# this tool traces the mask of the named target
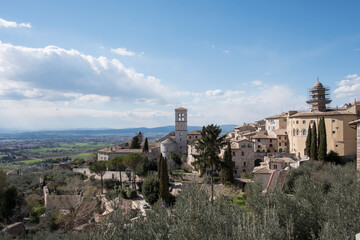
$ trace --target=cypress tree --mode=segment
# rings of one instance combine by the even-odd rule
[[[233,170],[232,161],[232,153],[230,141],[229,143],[228,141],[227,148],[224,153],[223,165],[221,171],[221,180],[224,185],[227,184],[233,184],[234,182]]]
[[[148,140],[146,137],[145,140],[143,149],[143,153],[148,153],[149,149],[148,144]]]
[[[310,156],[311,160],[317,160],[318,158],[317,153],[318,155],[317,137],[317,133],[316,124],[315,121],[312,128],[311,141],[311,147]]]
[[[306,140],[306,153],[309,158],[311,154],[311,140],[312,136],[311,132],[312,130],[310,124],[309,125],[308,130],[307,134],[308,133]]]
[[[327,156],[327,144],[326,133],[326,129],[324,117],[323,116],[320,120],[319,125],[319,134],[318,139],[319,137],[318,154],[318,159],[322,161],[325,161]]]
[[[168,205],[170,202],[169,183],[169,178],[168,173],[167,162],[166,158],[163,158],[161,162],[160,180],[159,189],[159,194],[160,198],[166,202]]]
[[[163,159],[163,157],[161,153],[160,156],[158,160],[158,164],[157,168],[158,172],[158,177],[160,180],[161,174],[161,166]]]

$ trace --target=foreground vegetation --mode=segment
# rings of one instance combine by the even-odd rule
[[[198,184],[185,184],[174,205],[168,208],[161,208],[161,202],[155,203],[151,210],[147,211],[146,217],[141,216],[132,222],[118,210],[103,222],[94,225],[86,231],[80,233],[66,232],[53,232],[41,231],[26,237],[36,239],[245,239],[350,239],[354,239],[355,234],[360,232],[360,186],[357,180],[355,167],[352,162],[344,166],[311,161],[290,172],[284,191],[277,190],[264,194],[258,184],[250,185],[241,201],[225,196],[216,197],[212,205],[209,199],[211,194],[207,192]]]

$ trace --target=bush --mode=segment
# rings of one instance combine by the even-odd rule
[[[148,203],[152,205],[159,200],[159,180],[157,176],[156,175],[152,175],[145,178],[143,185],[142,191],[144,198]]]
[[[126,188],[126,195],[128,199],[133,199],[137,197],[137,193],[136,189],[130,188]]]
[[[105,194],[105,198],[109,201],[110,201],[118,197],[119,193],[118,190],[112,189],[114,190],[110,190]]]
[[[115,188],[119,186],[120,184],[121,183],[117,180],[113,179],[105,179],[104,181],[104,185],[105,189],[106,189],[110,190]]]

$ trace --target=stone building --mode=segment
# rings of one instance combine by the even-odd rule
[[[246,139],[240,139],[242,140],[237,140],[231,143],[232,156],[234,175],[236,177],[240,177],[242,172],[249,172],[253,170],[255,164],[254,163],[255,158],[254,155],[254,143]],[[222,156],[225,151],[225,149],[222,150]]]
[[[357,130],[356,136],[357,140],[357,145],[356,156],[357,154],[356,163],[357,161],[356,167],[358,174],[358,179],[360,179],[360,119],[353,121],[349,123],[350,127],[356,128]]]
[[[353,157],[356,153],[356,140],[355,142],[356,131],[349,126],[349,123],[359,118],[360,108],[360,101],[356,102],[353,104],[347,105],[342,108],[328,108],[326,105],[331,102],[327,93],[328,89],[324,87],[318,80],[310,91],[310,100],[306,101],[312,106],[310,111],[288,111],[287,129],[289,141],[289,152],[294,153],[300,158],[306,157],[306,140],[309,124],[312,126],[315,122],[317,127],[321,118],[324,117],[326,126],[327,146],[328,151],[333,150],[343,157]]]
[[[269,133],[273,131],[275,131],[281,129],[286,129],[287,127],[287,113],[283,113],[268,117],[267,116],[266,121],[265,128],[268,132]]]
[[[277,152],[277,137],[273,135],[269,135],[266,131],[261,131],[263,132],[257,132],[255,135],[251,136],[251,138],[254,143],[254,151],[257,152],[266,152],[268,153]]]
[[[175,132],[174,136],[171,134],[169,134],[160,140],[160,151],[163,156],[166,157],[172,152],[176,152],[180,154],[186,154],[187,152],[188,135],[187,130],[187,109],[186,109],[182,107],[175,109]]]

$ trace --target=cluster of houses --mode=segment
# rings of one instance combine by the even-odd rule
[[[277,179],[282,179],[280,172],[290,168],[299,166],[301,162],[309,159],[306,153],[306,141],[309,126],[317,125],[322,117],[325,121],[327,140],[327,150],[336,152],[344,159],[354,159],[356,155],[357,143],[356,139],[357,133],[352,124],[360,119],[360,101],[347,104],[340,108],[332,108],[327,105],[332,101],[328,98],[328,89],[321,84],[318,80],[309,91],[309,98],[307,102],[310,106],[310,110],[302,111],[291,111],[280,113],[252,123],[245,123],[236,127],[225,136],[231,144],[234,176],[240,180],[244,174],[253,173],[255,177],[261,180],[266,188],[271,187],[269,181],[273,182]],[[196,143],[201,137],[201,130],[187,132],[187,109],[180,107],[175,110],[175,130],[157,141],[149,144],[149,151],[155,158],[161,154],[167,158],[172,151],[186,156],[189,166],[195,160],[193,156],[196,152]],[[108,160],[116,156],[138,152],[142,149],[129,149],[128,143],[124,143],[117,146],[98,150],[98,160]],[[143,139],[140,132],[138,138]],[[220,154],[224,153],[224,148]]]

